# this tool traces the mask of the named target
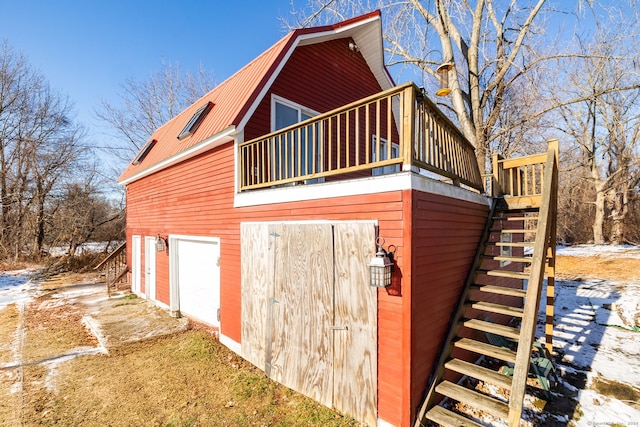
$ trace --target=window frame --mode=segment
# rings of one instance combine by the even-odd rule
[[[156,139],[151,139],[142,147],[132,162],[132,165],[136,165],[142,162],[146,157],[154,146],[156,145],[157,141]]]
[[[178,140],[183,140],[195,133],[198,128],[211,109],[214,107],[214,103],[210,101],[204,105],[198,108],[182,130],[177,136]]]
[[[393,165],[389,165],[372,168],[372,176],[379,176],[397,173],[401,171],[401,164],[395,164]],[[371,156],[372,162],[377,162],[377,153],[376,149],[378,136],[375,134],[371,134]],[[398,143],[392,142],[391,151],[392,159],[400,157],[400,148]],[[390,142],[384,138],[380,138],[380,148],[381,152],[386,154],[387,150],[387,144]],[[393,156],[395,150],[397,154],[396,157]],[[380,160],[388,160],[384,158]]]
[[[288,127],[298,124],[303,121],[322,114],[301,104],[289,100],[283,97],[273,94],[271,95],[270,124],[271,132],[275,132]],[[279,128],[276,127],[277,120],[276,113],[276,104],[280,104],[291,109],[296,110],[298,122]],[[315,159],[310,159],[311,150],[306,151],[306,161],[307,167],[312,162],[316,162],[314,163],[322,165],[322,159],[320,158],[321,150],[317,146]],[[322,182],[326,181],[323,176],[319,178],[309,179],[303,180],[306,184]],[[316,142],[318,145],[322,143],[318,138]],[[308,116],[303,119],[303,115]]]

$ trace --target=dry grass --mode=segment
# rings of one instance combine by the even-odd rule
[[[19,380],[19,372],[16,370],[12,370],[6,371],[0,370],[0,425],[5,426],[19,426],[21,404],[20,400],[23,395],[15,388]]]
[[[156,426],[250,426],[328,425],[339,426],[354,425],[353,421],[342,417],[310,400],[266,378],[263,373],[225,348],[204,331],[192,330],[186,332],[118,347],[108,355],[90,356],[74,359],[59,366],[53,391],[42,386],[46,372],[35,369],[25,370],[25,390],[29,397],[24,413],[24,425],[47,425],[126,426],[133,425]]]
[[[626,258],[600,257],[596,256],[584,257],[558,256],[556,262],[556,276],[563,279],[577,280],[589,278],[596,278],[620,281],[635,281],[640,280],[640,259]]]
[[[25,307],[25,334],[23,362],[34,362],[68,353],[78,348],[96,347],[97,341],[82,324],[82,312],[78,306],[67,304],[60,300],[47,296],[36,299]]]
[[[0,364],[5,364],[13,361],[14,356],[13,351],[13,346],[16,332],[20,319],[20,315],[16,304],[11,304],[4,309],[0,311]]]
[[[635,408],[640,409],[640,389],[630,385],[611,380],[598,376],[593,379],[592,387],[602,395],[609,396],[619,400]]]

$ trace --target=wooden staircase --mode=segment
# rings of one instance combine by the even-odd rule
[[[129,288],[130,284],[126,281],[129,270],[127,265],[126,254],[126,243],[125,241],[93,269],[103,271],[109,297],[115,292],[122,289]]]
[[[495,157],[492,181],[494,200],[466,285],[450,322],[450,328],[415,423],[416,426],[436,425],[449,426],[482,426],[479,415],[486,414],[499,419],[507,420],[510,427],[519,426],[534,341],[543,280],[546,272],[548,279],[547,304],[546,347],[550,355],[553,324],[553,282],[554,276],[557,181],[557,141],[552,141],[546,154],[508,160]],[[498,397],[477,390],[488,390],[485,384],[499,388]],[[505,365],[513,368],[511,377],[500,372]],[[494,345],[496,341],[507,345]]]

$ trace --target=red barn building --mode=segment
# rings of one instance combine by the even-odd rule
[[[414,84],[395,87],[384,65],[380,12],[375,12],[334,25],[295,30],[155,132],[118,180],[127,193],[127,247],[133,292],[167,309],[218,328],[221,342],[257,366],[275,380],[370,425],[410,425],[414,420],[472,265],[490,211],[491,198],[482,194],[482,182],[472,147]],[[380,236],[385,250],[394,253],[392,279],[387,287],[370,286],[370,263]]]

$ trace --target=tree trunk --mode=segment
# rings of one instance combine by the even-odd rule
[[[605,211],[605,203],[606,195],[603,189],[603,182],[596,182],[595,216],[593,224],[593,236],[594,244],[600,245],[605,243],[603,228],[604,227]]]
[[[613,208],[611,213],[612,221],[612,235],[611,240],[613,244],[617,245],[624,244],[625,240],[625,236],[624,221],[628,212],[628,183],[623,183],[618,192],[613,193]]]

